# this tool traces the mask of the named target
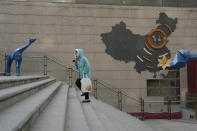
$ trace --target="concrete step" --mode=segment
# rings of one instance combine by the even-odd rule
[[[101,122],[103,126],[106,130],[107,131],[113,131],[111,130],[116,131],[120,131],[119,127],[118,129],[117,127],[114,123],[113,121],[115,120],[111,121],[108,117],[108,115],[107,117],[104,113],[95,111],[95,112],[98,117],[98,118]],[[94,110],[95,110],[93,106],[92,108]],[[123,128],[122,130],[124,131]]]
[[[103,126],[106,130],[107,131],[113,131],[111,130],[116,131],[124,131],[123,126],[121,129],[118,124],[117,126],[114,121],[117,121],[115,119],[113,120],[110,119],[106,114],[101,111],[97,111],[99,110],[94,108],[97,108],[93,105],[95,105],[95,101],[91,98],[91,106],[92,108],[95,112],[98,118],[101,122]]]
[[[43,80],[40,81],[27,84],[14,87],[3,89],[0,90],[0,110],[2,110],[13,104],[14,104],[19,101],[22,100],[27,97],[37,92],[41,89],[46,87],[52,83],[56,81],[54,80],[56,79],[50,78],[49,79]]]
[[[48,87],[22,101],[0,112],[0,126],[2,131],[23,131],[27,130],[30,125],[31,125],[44,109],[53,97],[57,91],[59,86],[61,85],[61,82],[56,82]]]
[[[62,85],[57,93],[54,97],[52,101],[50,102],[46,108],[39,117],[34,124],[30,127],[30,131],[64,131],[64,128],[66,120],[66,114],[68,90],[68,86],[69,85],[66,84]]]
[[[119,110],[115,108],[110,105],[104,103],[92,97],[92,99],[91,97],[92,102],[91,104],[93,108],[97,114],[100,118],[102,123],[106,126],[108,130],[123,131],[154,131],[153,129],[148,126],[143,122],[135,118],[124,112],[122,112]],[[107,125],[111,122],[114,126],[114,127]],[[112,129],[109,128],[113,127],[112,128]]]
[[[1,72],[0,71],[0,76],[5,76],[5,73]]]
[[[67,131],[90,131],[90,129],[89,128],[85,117],[81,106],[79,101],[77,97],[77,94],[75,88],[69,88],[68,97],[68,101],[67,112],[66,119],[67,117],[65,129]]]
[[[119,131],[122,130],[124,131],[123,127],[121,127],[115,123],[114,124],[114,120],[112,120],[106,115],[101,111],[98,111],[98,109],[95,109],[95,101],[98,101],[96,100],[92,97],[90,97],[91,102],[89,103],[81,103],[81,105],[83,109],[85,116],[88,122],[88,125],[91,130],[92,131],[113,131],[111,130],[115,131]],[[81,102],[84,98],[80,97],[80,93],[81,94],[79,90],[77,89],[78,94],[78,98],[79,98]],[[100,125],[99,126],[99,127],[96,126]],[[94,118],[94,122],[93,120]]]
[[[93,103],[89,102],[91,103],[81,103],[81,104],[83,111],[84,114],[89,128],[91,131],[107,131],[107,127],[106,129],[97,115],[95,111],[92,107],[91,104]],[[82,98],[81,94],[81,90],[80,92],[77,88],[76,92],[77,90],[77,96],[79,100],[79,101],[83,101],[84,99],[84,95]]]
[[[0,89],[2,89],[15,86],[25,84],[34,82],[40,80],[48,79],[50,77],[48,76],[0,76]]]

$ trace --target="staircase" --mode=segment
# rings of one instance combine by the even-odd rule
[[[9,77],[1,76],[0,79],[0,131],[27,131],[25,130],[34,131],[153,131],[153,129],[149,127],[142,122],[131,116],[125,113],[118,110],[113,107],[91,97],[91,103],[81,103],[82,99],[83,99],[80,95],[80,91],[74,88],[68,88],[67,84],[50,77],[46,76],[27,76],[15,77],[13,76]]]

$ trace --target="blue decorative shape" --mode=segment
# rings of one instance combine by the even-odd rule
[[[189,52],[191,51],[187,50],[178,50],[175,56],[171,62],[170,60],[170,67],[166,67],[166,70],[172,70],[179,69],[185,67],[185,66],[189,61],[197,59],[197,52],[193,54]],[[162,70],[162,67],[159,67],[160,70]]]
[[[19,76],[20,76],[21,72],[20,74],[20,69],[22,61],[22,54],[24,51],[25,50],[35,41],[37,40],[34,38],[30,38],[28,43],[26,43],[26,45],[20,47],[11,52],[8,53],[6,59],[6,76],[10,76],[12,74],[10,73],[11,67],[13,60],[15,60],[16,66],[16,75]]]

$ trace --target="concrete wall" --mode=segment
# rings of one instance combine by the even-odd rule
[[[56,57],[67,64],[72,64],[73,54],[73,50],[76,48],[83,48],[87,57],[91,63],[93,75],[103,80],[117,88],[126,88],[129,94],[139,96],[146,96],[147,92],[146,85],[146,79],[152,78],[153,74],[146,71],[140,74],[135,71],[134,67],[135,63],[133,62],[125,63],[121,61],[117,61],[105,53],[105,45],[101,39],[101,33],[110,32],[112,27],[122,21],[126,24],[128,29],[132,30],[136,34],[146,35],[151,29],[156,27],[155,19],[158,19],[160,12],[165,12],[169,17],[178,18],[177,28],[168,39],[169,41],[167,46],[170,50],[173,57],[177,49],[197,49],[196,39],[197,41],[197,9],[193,8],[147,7],[125,6],[97,5],[64,4],[52,3],[43,3],[29,2],[25,3],[21,2],[0,2],[0,47],[7,52],[12,50],[25,43],[29,37],[35,37],[38,39],[35,44],[30,47],[25,53],[46,53]],[[182,94],[186,93],[187,85],[187,75],[186,68],[181,69],[181,86]]]

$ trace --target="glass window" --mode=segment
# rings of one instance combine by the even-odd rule
[[[148,80],[147,83],[148,86],[151,87],[158,87],[159,85],[159,81],[157,80]]]
[[[175,98],[173,97],[179,97],[180,95],[180,75],[179,70],[174,70],[176,71],[169,71],[165,78],[163,79],[151,79],[147,80],[147,96],[168,96],[169,98],[171,97]]]

